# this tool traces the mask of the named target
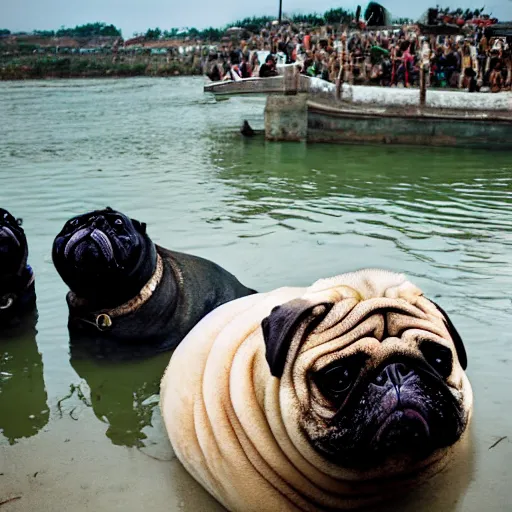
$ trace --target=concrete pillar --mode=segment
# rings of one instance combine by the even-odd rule
[[[307,105],[307,94],[297,94],[292,96],[268,95],[265,110],[265,136],[267,140],[278,141],[303,141],[307,139],[308,118]]]

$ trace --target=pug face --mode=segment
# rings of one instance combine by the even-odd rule
[[[442,459],[463,434],[469,421],[472,399],[471,389],[464,372],[467,362],[462,340],[444,311],[423,296],[419,290],[399,275],[381,271],[366,271],[342,276],[342,281],[318,281],[306,296],[275,308],[262,324],[267,360],[273,375],[280,378],[281,403],[290,405],[282,410],[285,425],[296,425],[297,434],[336,472],[336,468],[379,475],[390,475],[414,470]]]
[[[116,305],[133,297],[145,284],[154,270],[156,261],[156,251],[154,245],[146,234],[146,225],[110,208],[106,208],[75,217],[69,220],[54,240],[52,256],[56,269],[69,288],[80,297],[105,306]]]
[[[7,210],[0,208],[0,281],[8,280],[20,274],[26,265],[28,253],[26,236],[21,226],[21,220],[13,217]]]

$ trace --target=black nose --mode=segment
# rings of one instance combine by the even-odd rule
[[[100,229],[105,226],[106,221],[105,217],[101,215],[98,215],[94,220],[91,227],[96,228],[100,228]]]
[[[374,384],[381,386],[385,386],[389,384],[396,386],[401,386],[406,379],[414,372],[405,365],[406,364],[400,363],[393,363],[385,367],[377,376],[374,380]]]

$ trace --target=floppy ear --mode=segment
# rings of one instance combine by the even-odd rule
[[[146,233],[146,229],[147,225],[146,223],[142,223],[134,219],[130,219],[132,223],[135,228],[140,234],[145,235]]]
[[[319,306],[327,306],[317,314],[323,316],[331,309],[332,304],[315,304],[303,299],[295,299],[276,307],[271,311],[270,315],[262,320],[262,328],[266,349],[266,358],[272,375],[279,378],[282,376],[288,352],[296,330],[301,321],[307,316],[313,313],[313,309]]]
[[[454,344],[459,361],[460,365],[465,371],[467,367],[467,355],[464,344],[461,337],[452,322],[448,315],[443,308],[433,301],[429,299],[432,304],[440,311],[443,316],[448,330]]]

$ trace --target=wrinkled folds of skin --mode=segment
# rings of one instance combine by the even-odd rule
[[[322,419],[335,415],[309,383],[308,371],[324,367],[343,352],[362,346],[373,355],[369,364],[377,366],[391,354],[418,355],[417,339],[425,335],[451,348],[455,362],[447,384],[466,415],[467,425],[472,408],[472,394],[469,382],[458,362],[455,350],[441,313],[404,275],[383,271],[365,270],[318,281],[308,288],[283,288],[267,293],[249,296],[224,305],[211,313],[191,331],[174,353],[161,384],[161,407],[166,427],[175,452],[190,474],[229,510],[314,510],[334,508],[346,509],[355,508],[377,501],[440,471],[466,437],[465,432],[454,446],[435,451],[429,458],[411,467],[393,463],[363,472],[340,467],[327,461],[311,445],[306,432],[322,426]],[[272,376],[266,358],[261,323],[274,307],[296,298],[307,300],[315,307],[294,333],[281,379]],[[304,339],[305,327],[311,320],[311,315],[319,315],[323,319]],[[387,315],[387,337],[383,339],[384,315]],[[335,304],[325,316],[325,303]],[[381,312],[387,308],[393,308],[393,312]],[[317,427],[307,423],[315,419]]]

